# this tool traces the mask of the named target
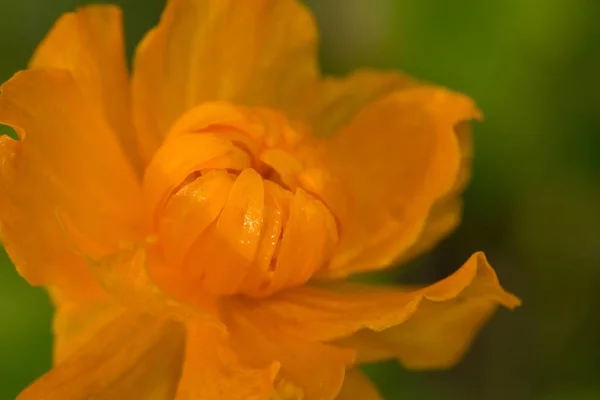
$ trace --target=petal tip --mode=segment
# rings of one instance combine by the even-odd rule
[[[489,263],[486,256],[482,251],[475,252],[471,258],[471,259],[475,258],[477,268],[483,268],[482,274],[490,280],[496,292],[495,296],[497,301],[502,305],[511,310],[521,306],[522,302],[518,297],[507,291],[501,286],[496,273],[492,266]]]

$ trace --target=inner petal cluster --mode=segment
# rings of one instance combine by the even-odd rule
[[[264,297],[282,289],[304,284],[330,259],[338,240],[338,228],[335,216],[321,198],[317,188],[323,185],[324,173],[310,162],[316,143],[307,144],[308,136],[300,126],[293,126],[281,113],[268,109],[252,109],[239,107],[226,103],[207,103],[189,111],[175,123],[147,168],[144,178],[144,196],[148,228],[155,236],[165,267],[188,286],[215,295],[243,294],[255,297]]]

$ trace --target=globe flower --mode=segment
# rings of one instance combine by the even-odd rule
[[[149,32],[138,47],[130,77],[125,61],[120,9],[110,6],[88,6],[61,17],[36,51],[29,67],[1,85],[0,122],[14,128],[19,139],[0,138],[0,220],[5,248],[20,274],[32,284],[46,286],[56,307],[54,367],[23,391],[18,399],[175,399],[179,400],[378,399],[379,393],[357,367],[360,363],[394,359],[411,369],[446,368],[457,362],[480,327],[499,306],[514,308],[520,300],[503,290],[482,253],[476,253],[450,277],[425,287],[367,285],[345,279],[355,274],[380,270],[425,253],[458,224],[461,207],[460,194],[468,178],[471,155],[468,122],[481,116],[470,98],[393,72],[360,71],[343,78],[321,77],[316,62],[316,27],[310,12],[296,0],[169,0],[159,25]]]

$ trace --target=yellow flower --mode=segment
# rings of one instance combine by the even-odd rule
[[[160,399],[241,400],[264,399],[377,399],[379,394],[355,366],[359,363],[393,358],[413,369],[448,367],[457,361],[479,328],[498,306],[516,307],[520,300],[503,290],[482,253],[476,253],[453,275],[435,284],[420,288],[372,286],[341,281],[352,274],[382,269],[427,251],[459,223],[460,193],[468,178],[471,153],[467,121],[480,116],[470,98],[393,73],[359,72],[344,78],[320,77],[316,63],[316,28],[311,14],[295,0],[169,0],[159,25],[146,36],[136,52],[131,80],[126,69],[120,11],[112,6],[90,6],[62,16],[37,50],[28,70],[18,73],[1,87],[0,121],[15,128],[20,139],[0,138],[0,220],[6,249],[21,275],[32,284],[47,286],[55,304],[55,367],[24,391],[19,399]]]

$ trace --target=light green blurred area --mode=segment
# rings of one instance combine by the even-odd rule
[[[600,24],[600,2],[593,0],[459,0],[444,2],[437,0],[313,0],[308,2],[316,12],[322,32],[322,61],[327,72],[344,73],[361,66],[401,69],[417,77],[459,90],[473,97],[485,113],[485,122],[476,126],[475,176],[467,192],[465,217],[461,228],[432,253],[411,266],[387,275],[386,279],[433,280],[446,276],[477,250],[485,250],[506,288],[520,295],[525,305],[515,312],[500,311],[486,327],[464,360],[451,371],[409,372],[392,363],[367,368],[389,399],[582,400],[600,399],[600,223]],[[44,292],[22,282],[3,253],[0,269],[0,400],[13,399],[20,389],[49,368],[51,352],[51,308]],[[0,80],[4,81],[19,69],[24,68],[32,51],[59,14],[86,1],[62,0],[0,0]],[[129,51],[141,36],[158,19],[162,0],[121,0],[125,13]]]

